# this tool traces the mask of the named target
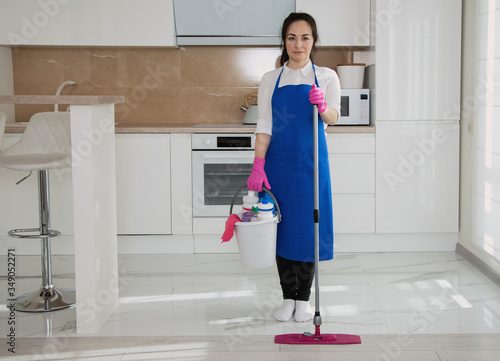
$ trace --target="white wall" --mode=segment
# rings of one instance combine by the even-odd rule
[[[11,48],[4,46],[0,46],[0,95],[14,95],[13,75],[12,56]],[[0,112],[7,114],[7,122],[14,122],[15,120],[14,105],[7,104],[0,104]]]
[[[463,45],[462,65],[461,150],[461,202],[459,243],[493,270],[500,274],[500,203],[500,130],[498,118],[500,114],[500,87],[494,84],[494,75],[498,76],[500,70],[500,3],[490,0],[464,0]]]

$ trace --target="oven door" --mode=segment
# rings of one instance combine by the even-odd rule
[[[221,150],[217,151],[193,150],[192,154],[193,180],[193,217],[228,217],[231,202],[238,189],[245,185],[252,169],[254,157],[254,150],[231,151]],[[240,194],[235,201],[235,205],[240,206],[242,203],[242,196],[245,194]]]

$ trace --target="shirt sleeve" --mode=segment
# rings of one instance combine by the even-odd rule
[[[263,77],[259,86],[258,93],[258,113],[259,117],[257,123],[255,134],[262,133],[272,135],[272,112],[271,103],[272,93],[274,89],[270,84],[270,73],[266,73]]]
[[[324,89],[325,93],[325,100],[328,106],[332,108],[336,109],[340,117],[341,104],[340,106],[341,98],[341,93],[340,82],[337,73],[333,70],[325,67],[325,85]]]

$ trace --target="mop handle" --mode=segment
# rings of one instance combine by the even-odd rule
[[[322,322],[320,312],[319,289],[319,168],[318,145],[318,107],[315,103],[313,106],[313,145],[314,181],[314,213],[315,235],[315,315],[312,323],[317,326],[321,325]]]

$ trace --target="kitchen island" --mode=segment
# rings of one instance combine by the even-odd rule
[[[125,102],[123,96],[60,96],[38,95],[0,95],[0,104],[70,104],[71,139],[72,155],[72,181],[75,257],[76,319],[78,333],[86,334],[97,332],[118,305],[117,235],[116,218],[115,134],[114,113],[114,104]],[[14,128],[24,131],[23,127],[14,124]],[[9,125],[7,132],[13,127]]]

